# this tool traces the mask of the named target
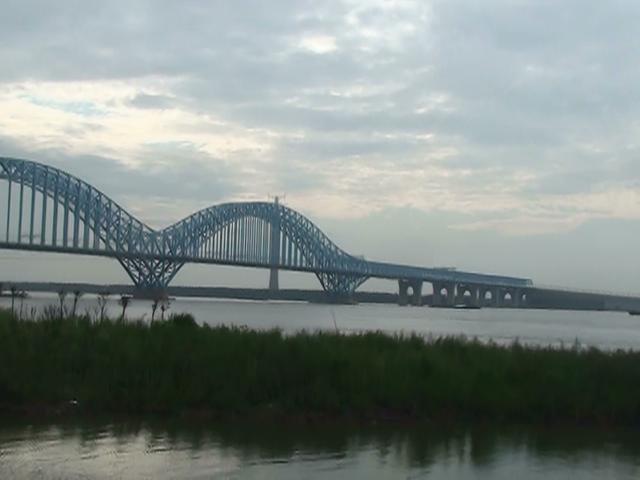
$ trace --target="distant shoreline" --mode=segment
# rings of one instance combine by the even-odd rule
[[[169,286],[164,293],[169,297],[182,298],[221,299],[264,301],[286,301],[328,304],[400,304],[399,293],[356,290],[349,299],[331,298],[322,290],[296,288],[272,290],[263,288],[197,286]],[[640,313],[640,299],[607,293],[556,290],[551,287],[533,287],[529,289],[525,308],[547,310],[604,311],[612,311]],[[75,295],[108,295],[115,299],[124,294],[140,300],[154,300],[154,292],[140,291],[130,284],[103,284],[68,282],[30,282],[5,280],[0,282],[0,296],[7,296],[27,294],[35,292],[41,293]],[[478,306],[467,304],[463,298],[450,305],[433,305],[433,294],[426,293],[420,297],[420,305],[441,308],[469,307],[478,308]],[[486,305],[481,308],[523,308],[505,304],[499,307]]]

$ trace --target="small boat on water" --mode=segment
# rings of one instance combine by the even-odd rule
[[[455,309],[463,309],[465,310],[470,309],[474,310],[477,309],[481,309],[482,307],[474,305],[460,304],[455,304],[453,305],[430,305],[431,308]]]
[[[467,309],[472,310],[481,309],[481,307],[476,305],[461,304],[457,304],[452,307],[455,309]]]

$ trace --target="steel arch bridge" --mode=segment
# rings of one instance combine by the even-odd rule
[[[435,285],[452,283],[515,288],[530,286],[532,282],[527,279],[462,272],[449,269],[424,268],[370,261],[349,254],[341,249],[305,216],[277,202],[249,202],[225,203],[201,210],[162,230],[155,230],[136,218],[102,192],[80,179],[59,169],[32,161],[0,156],[0,179],[7,182],[5,204],[0,213],[0,248],[103,256],[117,259],[138,289],[163,291],[186,263],[206,263],[267,268],[275,272],[280,269],[315,273],[325,291],[336,297],[350,296],[367,278],[384,278],[410,282],[431,282]]]

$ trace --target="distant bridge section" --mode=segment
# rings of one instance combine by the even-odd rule
[[[418,305],[422,300],[422,288],[424,281],[433,284],[435,305],[451,306],[461,301],[476,305],[501,305],[507,302],[517,307],[526,301],[526,291],[534,285],[529,279],[459,271],[452,269],[419,267],[372,261],[351,255],[340,248],[305,216],[277,202],[241,202],[220,204],[201,210],[162,230],[153,229],[129,213],[116,202],[88,183],[62,170],[36,162],[0,156],[0,179],[7,182],[6,196],[0,204],[0,248],[102,256],[116,259],[126,271],[137,289],[149,292],[163,292],[186,263],[220,264],[271,269],[270,289],[278,289],[278,270],[309,272],[316,275],[323,289],[332,299],[348,301],[359,286],[369,278],[393,279],[399,282],[400,302]]]

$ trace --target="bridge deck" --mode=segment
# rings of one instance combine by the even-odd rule
[[[110,257],[117,259],[138,288],[165,289],[185,263],[212,264],[311,272],[317,276],[324,290],[339,295],[351,295],[367,278],[378,278],[493,287],[517,288],[530,287],[532,283],[530,279],[444,269],[428,268],[365,260],[351,255],[340,248],[304,215],[277,202],[231,202],[205,208],[161,230],[155,230],[136,218],[105,194],[77,177],[56,168],[28,160],[0,157],[0,176],[7,195],[0,195],[0,248]]]
[[[470,285],[495,286],[515,288],[531,287],[534,283],[529,279],[470,272],[441,268],[428,268],[381,262],[371,262],[364,260],[370,269],[366,276],[370,278],[419,280],[431,283],[435,282],[448,283],[462,283]],[[331,273],[335,272],[335,268],[314,267],[303,265],[298,266],[282,264],[274,264],[248,261],[184,256],[162,256],[140,253],[133,254],[121,253],[113,251],[34,244],[9,242],[0,242],[0,249],[70,254],[105,257],[114,259],[131,256],[135,258],[182,263],[191,263],[271,269],[313,273],[322,272]],[[352,273],[346,269],[345,274]]]

